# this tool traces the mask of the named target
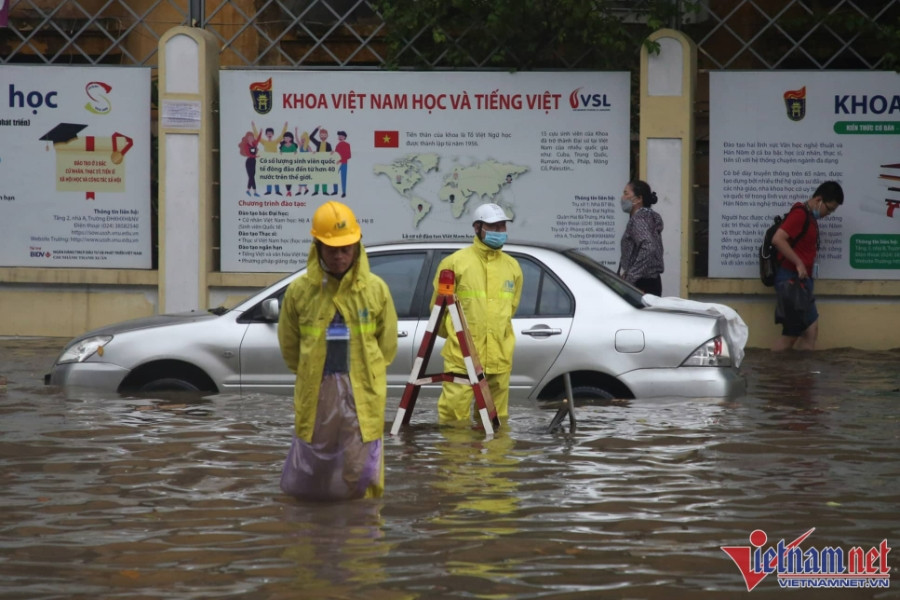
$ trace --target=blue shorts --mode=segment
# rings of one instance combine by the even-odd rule
[[[776,307],[775,322],[782,324],[782,335],[790,337],[798,337],[811,325],[816,322],[819,316],[816,307],[814,292],[814,281],[811,277],[804,282],[810,293],[811,299],[804,314],[783,313]],[[776,296],[783,294],[787,282],[797,276],[798,272],[780,267],[776,271],[774,288],[775,286]],[[783,302],[779,299],[776,306],[781,306]]]

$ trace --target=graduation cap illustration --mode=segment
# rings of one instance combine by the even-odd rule
[[[900,182],[900,163],[892,163],[888,164],[882,164],[880,168],[894,172],[882,173],[878,177],[888,181],[888,191],[892,197],[885,198],[885,204],[887,205],[886,214],[889,217],[900,216],[900,186],[897,182]]]
[[[48,142],[48,151],[49,149],[49,143],[66,143],[77,137],[78,133],[88,126],[84,124],[60,123],[54,127],[39,139]]]
[[[900,163],[894,163],[890,164],[884,164],[880,165],[882,169],[886,169],[896,171],[895,173],[883,173],[879,175],[879,178],[885,179],[893,181],[900,181]]]
[[[84,191],[88,200],[95,200],[95,192],[125,192],[125,171],[124,156],[133,146],[133,139],[118,132],[103,136],[89,135],[78,137],[79,133],[86,128],[86,124],[60,123],[38,139],[46,142],[48,152],[50,143],[54,146],[56,158],[56,191]]]

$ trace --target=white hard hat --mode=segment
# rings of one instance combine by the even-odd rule
[[[478,206],[474,212],[473,220],[473,224],[480,221],[490,224],[507,221],[511,220],[506,214],[502,207],[493,203],[487,203]]]

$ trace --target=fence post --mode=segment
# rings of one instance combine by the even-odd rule
[[[205,0],[190,0],[189,13],[189,22],[192,27],[203,27],[204,23],[203,23],[205,16]]]
[[[696,46],[689,38],[680,32],[662,28],[647,39],[659,44],[661,52],[652,56],[644,46],[641,52],[639,178],[646,180],[657,193],[659,200],[657,208],[665,223],[663,234],[665,271],[662,276],[664,294],[687,298],[693,248],[693,231],[694,117],[695,85],[697,65]]]
[[[218,93],[218,46],[214,35],[202,29],[180,26],[169,30],[160,39],[158,132],[159,136],[159,313],[206,309],[209,300],[208,273],[214,269],[213,250],[215,235],[212,220],[215,197],[215,168],[214,145],[218,128],[217,114],[214,110]]]

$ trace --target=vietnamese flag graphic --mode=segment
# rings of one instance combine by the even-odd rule
[[[399,132],[395,130],[376,130],[374,133],[374,148],[399,148]]]

